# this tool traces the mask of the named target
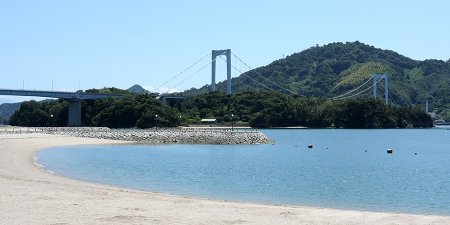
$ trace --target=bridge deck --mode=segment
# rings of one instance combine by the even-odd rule
[[[57,98],[69,100],[83,100],[90,99],[115,98],[119,98],[123,97],[122,95],[118,94],[113,94],[91,93],[87,93],[69,92],[51,91],[29,90],[22,90],[4,89],[0,89],[0,95],[4,95],[25,96],[46,97],[53,98]]]

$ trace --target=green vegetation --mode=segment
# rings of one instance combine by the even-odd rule
[[[183,124],[197,123],[203,118],[215,118],[221,123],[249,124],[253,127],[284,127],[291,126],[324,127],[363,128],[430,127],[434,124],[431,119],[422,109],[410,107],[398,107],[387,105],[380,101],[372,98],[365,98],[340,101],[335,101],[312,97],[302,97],[272,92],[253,91],[255,92],[242,92],[231,96],[220,92],[213,92],[187,98],[185,101],[175,104],[174,108],[163,105],[151,95],[126,94],[123,99],[103,99],[82,101],[82,118],[83,126],[104,126],[114,128],[147,128],[157,126],[171,127]],[[42,102],[31,101],[22,103],[21,107],[11,118],[11,125],[28,126],[65,126],[67,122],[67,115],[68,103],[63,101],[50,101]]]
[[[341,101],[335,101],[312,97],[302,97],[271,92],[261,92],[243,92],[232,95],[226,95],[220,92],[214,92],[187,98],[187,100],[176,105],[177,109],[189,118],[194,118],[198,120],[201,118],[216,118],[220,122],[231,122],[231,120],[244,122],[248,122],[253,127],[285,127],[292,126],[325,127],[363,128],[428,127],[433,126],[432,120],[422,109],[414,107],[396,107],[391,105],[387,105],[380,101],[373,98],[364,98]],[[234,117],[230,117],[233,113]]]
[[[250,71],[232,80],[234,95],[229,96],[224,94],[226,86],[225,81],[216,85],[219,92],[209,93],[209,84],[197,90],[194,88],[181,94],[189,97],[183,102],[175,104],[173,108],[165,106],[158,102],[153,94],[147,93],[137,86],[130,89],[143,95],[133,94],[126,91],[113,88],[99,90],[93,89],[86,92],[122,93],[126,96],[122,99],[109,99],[86,101],[82,103],[82,122],[84,126],[104,126],[116,128],[136,127],[143,128],[157,126],[176,126],[182,124],[198,123],[203,118],[217,118],[220,123],[242,123],[257,127],[303,126],[312,127],[384,128],[397,127],[432,127],[431,118],[423,110],[426,98],[430,101],[432,110],[441,115],[445,120],[450,121],[450,61],[432,60],[419,61],[411,59],[389,50],[383,50],[358,42],[331,43],[322,47],[317,46],[275,61],[268,65]],[[27,102],[11,117],[11,124],[30,126],[66,126],[68,104],[59,100],[41,103]],[[329,99],[353,89],[376,73],[384,73],[389,75],[389,95],[394,105],[387,105],[370,97],[370,93],[361,98],[342,101],[333,101]],[[260,85],[255,84],[254,79],[274,90],[285,92],[285,94],[270,92]],[[286,89],[298,95],[288,94]]]
[[[180,125],[176,110],[163,105],[155,99],[153,95],[139,95],[116,89],[114,93],[126,93],[123,99],[102,99],[82,101],[82,126],[102,126],[114,128],[129,128],[131,127],[144,128],[154,127],[155,125],[168,127]],[[68,103],[60,100],[40,102],[32,101],[23,102],[19,110],[14,113],[10,120],[10,125],[25,126],[66,126],[68,117]],[[89,90],[89,92],[107,92],[111,93],[111,89],[105,89],[101,90]]]
[[[273,83],[300,95],[330,98],[344,93],[355,88],[361,84],[375,73],[384,73],[390,76],[389,90],[391,101],[398,105],[419,105],[423,107],[426,99],[430,101],[430,108],[450,120],[450,103],[449,99],[450,93],[450,61],[432,60],[419,61],[408,58],[393,51],[379,49],[356,41],[344,43],[333,43],[322,46],[317,46],[275,61],[268,65],[251,70],[232,80],[233,89],[236,93],[251,90],[268,90],[252,81],[249,77],[275,90],[287,93]],[[194,88],[183,93],[188,96],[209,92],[209,84],[199,89]],[[222,82],[216,85],[217,90],[225,91],[226,83]],[[268,78],[270,82],[262,77]]]

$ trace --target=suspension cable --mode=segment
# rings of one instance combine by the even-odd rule
[[[370,89],[375,85],[379,83],[385,76],[381,77],[374,85],[372,85],[365,89],[353,95],[340,98],[335,98],[332,100],[342,100],[353,97],[365,92],[366,91]]]
[[[172,89],[177,87],[184,82],[189,79],[194,75],[198,73],[204,69],[208,66],[215,61],[217,60],[215,59],[213,60],[212,60],[207,64],[202,67],[193,73],[191,74],[183,80],[171,88]]]
[[[197,61],[193,64],[182,71],[174,76],[170,79],[158,87],[157,90],[158,90],[164,85],[170,82],[179,76],[184,73],[188,70],[192,68],[199,63],[212,54],[210,53],[208,53],[208,54],[199,60]]]
[[[346,93],[333,97],[332,99],[336,99],[344,96],[350,94],[359,89],[369,82],[374,76],[373,74],[372,76],[361,85],[354,89]]]
[[[405,101],[406,106],[407,105],[411,104],[406,100],[405,99],[401,94],[397,95],[400,96],[401,99],[404,103]]]
[[[252,81],[270,90],[274,92],[278,92],[277,91],[261,83],[247,75],[238,69],[233,65],[231,65],[234,69],[240,73],[241,73],[241,75],[246,77]]]
[[[394,99],[394,98],[389,95],[389,97],[395,104],[400,106]]]
[[[234,70],[234,73],[232,77],[235,78],[236,76],[236,74],[237,70]],[[237,58],[233,56],[234,58],[235,59]],[[236,60],[233,60],[233,62],[236,61]],[[239,65],[235,66],[238,67],[239,67]]]
[[[232,52],[233,55],[242,63],[246,66],[253,72],[260,76],[267,81],[268,81],[279,88],[283,90],[292,94],[300,96],[305,96],[300,94],[299,94],[283,87],[276,83],[275,83],[269,79],[265,77],[260,73],[258,72],[247,64],[236,55]]]

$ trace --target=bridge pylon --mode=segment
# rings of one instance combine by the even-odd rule
[[[215,79],[216,67],[216,58],[221,55],[226,55],[227,69],[227,94],[232,94],[231,83],[231,49],[226,49],[224,50],[212,50],[212,73],[211,90],[214,91],[216,90],[216,83]]]
[[[385,88],[385,103],[388,104],[388,75],[386,74],[375,74],[373,78],[373,94],[376,99],[377,95],[377,84],[379,80],[384,78]]]

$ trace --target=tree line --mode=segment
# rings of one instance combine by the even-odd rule
[[[408,106],[401,107],[385,104],[381,101],[373,98],[361,98],[337,101],[315,97],[304,97],[273,92],[255,91],[247,91],[231,95],[227,95],[221,92],[212,92],[190,97],[171,106],[164,105],[157,100],[154,95],[148,94],[141,95],[126,93],[122,99],[99,99],[82,101],[82,126],[97,126],[115,128],[149,128],[157,126],[164,127],[172,127],[197,123],[203,118],[215,118],[220,123],[241,123],[260,128],[299,126],[322,128],[326,127],[349,128],[380,128],[433,127],[433,122],[429,115],[421,108]],[[41,102],[31,101],[23,102],[19,110],[14,113],[10,120],[10,125],[23,126],[66,126],[68,115],[68,103],[61,100],[50,100]]]

